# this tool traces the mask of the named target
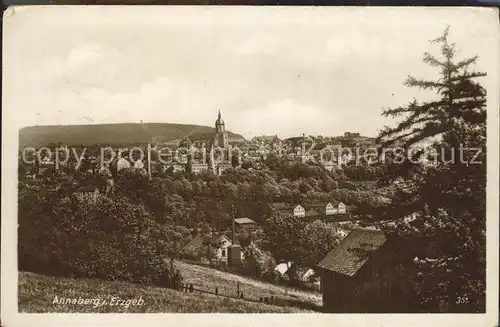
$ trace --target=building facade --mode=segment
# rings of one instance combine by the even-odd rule
[[[221,176],[224,171],[229,169],[233,169],[233,166],[229,163],[222,162],[217,164],[217,169],[216,169],[217,175]]]
[[[204,163],[192,163],[191,166],[191,172],[194,174],[198,174],[204,171],[208,171],[208,164]]]
[[[306,214],[304,206],[298,205],[293,209],[293,215],[296,217],[305,217]]]

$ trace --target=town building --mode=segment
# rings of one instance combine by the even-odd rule
[[[204,163],[191,163],[191,173],[196,174],[198,174],[204,171],[208,171],[208,164]]]
[[[256,224],[255,221],[249,218],[245,217],[241,218],[236,218],[234,219],[237,226],[240,227],[252,226]]]
[[[232,164],[226,162],[222,162],[217,164],[216,169],[217,175],[221,176],[223,172],[229,169],[233,169],[233,168]]]
[[[272,144],[282,141],[278,138],[277,134],[273,135],[268,135],[256,136],[252,138],[251,142],[257,144]]]
[[[47,171],[51,171],[53,172],[55,168],[55,163],[47,156],[46,156],[39,162],[38,173],[40,175],[44,175]]]
[[[184,137],[179,144],[179,148],[181,148],[190,149],[192,145],[192,142],[190,138],[188,137]]]
[[[121,171],[123,169],[127,169],[131,167],[131,165],[129,161],[125,158],[123,157],[119,159],[117,163],[117,172]]]
[[[318,203],[312,204],[305,206],[299,204],[294,207],[293,212],[294,217],[302,217],[323,216],[327,216],[338,215],[347,213],[347,209],[345,204],[340,201],[334,199],[332,202],[324,203]]]
[[[91,186],[87,187],[82,187],[74,193],[79,200],[84,201],[90,201],[95,202],[97,199],[100,193],[98,187],[94,187]]]
[[[326,257],[318,263],[316,271],[321,277],[324,312],[333,313],[348,313],[407,312],[411,309],[411,302],[407,292],[414,276],[411,270],[405,270],[405,278],[396,278],[400,265],[393,249],[399,247],[394,242],[394,238],[389,239],[383,231],[373,229],[355,228],[345,237],[335,249],[328,253]],[[399,248],[403,248],[400,243]]]
[[[293,216],[298,217],[305,217],[306,215],[306,211],[304,207],[300,205],[297,205],[293,210]]]
[[[175,173],[180,172],[185,172],[186,170],[185,166],[186,165],[182,164],[175,163],[170,165],[164,166],[164,170],[166,171],[171,167],[173,168],[173,172]]]
[[[329,171],[335,171],[335,170],[337,166],[337,164],[335,162],[331,161],[327,162],[324,162],[323,165],[324,168]]]
[[[197,258],[201,261],[210,261],[216,263],[229,264],[230,256],[230,252],[232,248],[233,242],[225,235],[221,235],[219,238],[219,246],[213,250],[213,257],[209,258],[208,259],[206,255],[207,251],[203,249],[203,245],[202,238],[199,232],[185,247],[184,249],[186,253],[191,252],[195,252],[199,253],[199,257]],[[245,254],[241,251],[239,252],[240,262],[242,262],[245,258]]]

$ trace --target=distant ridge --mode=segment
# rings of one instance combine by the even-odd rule
[[[38,147],[45,146],[52,143],[61,143],[68,146],[76,146],[83,145],[88,146],[97,144],[118,145],[137,144],[153,142],[166,142],[182,139],[191,135],[215,133],[215,129],[211,127],[198,125],[191,125],[168,123],[119,123],[115,124],[70,125],[32,126],[20,129],[19,134],[19,143],[20,147]],[[245,140],[243,136],[228,131],[229,141],[238,141]]]

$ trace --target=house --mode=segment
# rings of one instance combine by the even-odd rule
[[[78,190],[75,194],[77,198],[81,200],[85,200],[96,201],[100,193],[98,188],[96,187],[89,186],[87,187],[83,187]]]
[[[323,165],[326,170],[330,171],[334,171],[336,169],[337,165],[335,162],[331,161],[327,162],[324,162]]]
[[[191,166],[191,172],[194,174],[198,174],[202,172],[203,171],[208,171],[208,164],[204,163],[192,163]]]
[[[297,205],[293,210],[293,216],[298,217],[304,217],[306,216],[306,212],[304,207],[300,205]]]
[[[293,215],[296,217],[307,217],[311,218],[318,217],[318,218],[326,216],[339,215],[346,214],[347,212],[345,204],[336,200],[331,201],[333,202],[325,203],[317,203],[305,206],[299,205],[295,206],[293,210]]]
[[[260,136],[257,136],[252,139],[251,142],[259,144],[272,144],[276,142],[279,142],[280,140],[277,135],[264,135]]]
[[[332,202],[327,205],[327,209],[326,209],[329,214],[345,214],[347,213],[347,209],[346,205],[342,202],[335,199],[333,199]]]
[[[212,262],[217,262],[227,264],[228,262],[229,251],[228,250],[231,245],[232,245],[232,241],[225,235],[221,235],[219,238],[220,244],[214,251],[214,255],[211,259]],[[187,253],[196,252],[200,253],[199,259],[203,260],[207,260],[205,251],[202,251],[202,238],[200,232],[185,246],[184,251]],[[242,251],[241,253],[241,260],[244,260],[245,257]]]
[[[332,215],[337,213],[337,208],[333,206],[334,205],[331,202],[327,203],[315,203],[307,206],[309,210],[314,210],[320,214],[321,215],[327,216],[328,215]]]
[[[251,226],[257,224],[252,219],[244,217],[245,218],[235,218],[234,220],[236,225],[240,227],[242,227]]]
[[[396,245],[393,238],[389,239],[385,233],[379,230],[355,228],[317,265],[317,271],[321,277],[324,312],[335,313],[370,313],[411,312],[411,306],[407,290],[412,283],[411,279],[414,275],[409,271],[405,270],[405,274],[398,274],[400,267],[394,250],[404,248],[403,244]]]
[[[131,165],[129,161],[125,158],[123,157],[119,159],[117,163],[117,172],[118,172],[123,169],[127,169],[131,167]]]
[[[320,280],[315,277],[315,271],[310,268],[298,268],[296,271],[296,276],[297,280],[305,284],[313,285],[312,286],[317,289],[320,289]],[[274,271],[275,271],[285,278],[289,269],[292,265],[292,262],[283,262],[275,265]]]
[[[166,172],[171,166],[173,168],[173,172],[175,173],[180,172],[185,172],[185,165],[183,164],[175,164],[175,163],[168,166],[164,166]]]
[[[217,175],[219,175],[220,176],[224,171],[229,169],[233,169],[233,168],[232,164],[228,163],[220,163],[218,164],[217,165]]]
[[[134,168],[137,169],[144,169],[144,165],[145,166],[141,159],[136,159],[138,160],[134,162]]]

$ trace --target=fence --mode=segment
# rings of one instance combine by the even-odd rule
[[[207,267],[221,271],[225,272],[229,272],[246,278],[250,278],[257,281],[268,283],[275,285],[289,288],[293,288],[297,291],[314,292],[320,292],[321,290],[320,286],[310,282],[292,281],[280,278],[269,279],[256,277],[255,275],[247,272],[244,268],[240,267],[232,267],[222,262],[210,261],[212,262],[203,262],[199,260],[198,261],[190,259],[183,258],[182,261],[199,266],[203,267]]]
[[[265,295],[258,298],[245,295],[240,289],[240,282],[237,282],[236,287],[235,294],[226,294],[219,292],[218,286],[212,290],[202,289],[199,285],[195,285],[191,283],[182,284],[182,291],[188,293],[198,292],[208,294],[229,298],[237,299],[252,302],[268,304],[283,307],[295,307],[307,310],[319,311],[319,312],[323,311],[321,307],[312,303],[309,303],[298,300],[288,299],[281,298],[273,295]]]

